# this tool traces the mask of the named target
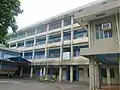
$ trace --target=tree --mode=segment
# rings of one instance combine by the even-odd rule
[[[15,18],[20,14],[22,14],[23,11],[20,7],[21,5],[19,0],[0,0],[0,44],[6,44],[6,36],[8,33],[9,28],[11,28],[14,33],[17,29],[18,27],[18,25],[17,27]]]

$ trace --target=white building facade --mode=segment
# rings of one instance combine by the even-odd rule
[[[16,35],[14,33],[10,35],[9,45],[10,48],[20,50],[22,51],[23,58],[25,58],[32,62],[30,73],[30,77],[39,77],[39,73],[42,68],[43,75],[49,75],[50,78],[55,77],[60,81],[65,80],[67,80],[71,82],[75,81],[86,82],[92,81],[92,71],[98,70],[99,74],[96,72],[96,76],[99,76],[100,79],[95,81],[101,81],[102,84],[118,84],[119,82],[118,78],[119,76],[119,70],[118,66],[119,56],[119,48],[120,44],[117,43],[120,42],[120,30],[119,11],[118,12],[119,7],[120,6],[115,4],[119,2],[119,0],[112,0],[114,1],[108,0],[101,0],[92,4],[86,5],[82,7],[78,8],[51,18],[17,31]],[[106,59],[106,62],[103,54],[107,55],[106,54],[107,52],[107,54],[111,53],[110,58],[115,57],[113,60],[116,59],[116,54],[118,57],[117,56],[118,61],[114,62],[110,62],[112,61]],[[100,69],[96,68],[94,70],[89,68],[95,66],[92,66],[94,62],[89,59],[95,59],[95,58],[99,59],[96,65]],[[98,54],[102,54],[103,56],[98,55]],[[93,28],[94,26],[92,25],[97,25]],[[115,41],[115,45],[113,41]],[[105,28],[105,31],[103,31],[104,29]],[[108,29],[106,29],[107,26]],[[96,9],[94,8],[97,7]],[[104,13],[107,12],[106,14]]]

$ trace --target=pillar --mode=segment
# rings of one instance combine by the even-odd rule
[[[34,77],[33,76],[33,67],[31,67],[30,74],[30,78]]]
[[[66,66],[66,80],[70,79],[68,78],[69,70],[69,66]]]
[[[62,81],[62,66],[60,66],[59,69],[59,81]]]
[[[95,60],[92,58],[90,58],[89,63],[89,90],[95,90],[95,69],[94,64],[95,66]]]
[[[43,76],[47,75],[46,74],[46,67],[44,67],[43,70]]]
[[[101,88],[100,77],[100,67],[99,62],[96,61],[96,63],[95,67],[96,65],[95,70],[95,80],[96,88],[99,89]]]
[[[76,66],[76,81],[79,81],[79,73],[78,66]]]
[[[110,85],[111,83],[110,71],[110,69],[111,68],[107,67],[107,84]]]
[[[50,79],[52,79],[52,65],[50,68]]]
[[[118,54],[118,58],[119,64],[118,69],[119,67],[119,82],[120,80],[120,54]],[[120,81],[119,84],[120,86]]]
[[[23,75],[23,67],[20,67],[20,77],[24,76]]]
[[[70,82],[73,82],[73,66],[70,66]]]

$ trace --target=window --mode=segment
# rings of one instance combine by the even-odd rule
[[[49,30],[56,29],[56,28],[60,28],[61,26],[61,21],[63,20],[56,20],[58,21],[51,22],[49,25]]]
[[[26,41],[26,47],[32,47],[34,44],[34,40],[28,40],[30,41]]]
[[[47,53],[47,57],[50,58],[59,58],[60,56],[60,49],[51,49],[53,50],[48,50]]]
[[[45,51],[35,51],[35,58],[34,56],[35,59],[44,58],[45,56]]]
[[[9,46],[11,47],[16,47],[16,43],[14,43]]]
[[[43,25],[42,25],[38,27],[37,28],[37,33],[41,33],[47,31],[47,24]]]
[[[31,31],[29,31],[27,32],[27,36],[30,36],[35,34],[35,30]]]
[[[114,68],[110,68],[110,74],[111,78],[115,78],[115,75]]]
[[[18,36],[19,39],[22,38],[26,37],[25,36],[25,32],[23,33],[19,33]]]
[[[45,36],[44,38],[37,38],[36,41],[36,47],[37,45],[41,45],[45,44],[46,40]]]
[[[66,40],[71,40],[71,31],[66,32],[62,33],[64,34],[63,37],[64,42]]]
[[[64,19],[64,26],[72,25],[71,24],[71,17],[68,17]]]
[[[102,68],[101,74],[102,72],[102,77],[106,77],[105,78],[107,77],[107,73],[106,68]]]
[[[17,34],[13,34],[10,38],[12,39],[10,40],[16,40],[17,38]]]
[[[24,57],[24,58],[28,59],[32,59],[32,51],[30,52],[25,52]]]
[[[102,24],[98,24],[97,26],[96,24],[96,39],[98,39],[111,38],[112,36],[112,30],[103,30],[102,28]]]
[[[86,37],[88,36],[88,32],[86,30],[82,29],[76,29],[78,30],[74,30],[74,37],[72,38],[76,39]]]
[[[23,47],[24,45],[24,41],[22,42],[18,42],[17,48],[18,47]]]
[[[62,41],[61,40],[61,33],[58,32],[58,34],[52,35],[51,34],[48,38],[48,43],[53,43]]]

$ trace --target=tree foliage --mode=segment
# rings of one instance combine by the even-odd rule
[[[10,28],[15,32],[16,31],[18,27],[17,27],[15,18],[24,11],[22,9],[21,11],[20,5],[20,1],[18,0],[0,0],[0,44],[5,44],[6,42],[6,36],[8,32],[9,28]]]

